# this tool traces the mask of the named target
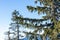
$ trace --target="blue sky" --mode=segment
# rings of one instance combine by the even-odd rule
[[[41,16],[37,14],[37,11],[36,13],[34,12],[32,13],[27,10],[26,6],[28,5],[37,6],[35,5],[34,4],[34,0],[0,0],[0,40],[3,40],[4,36],[4,32],[8,30],[8,26],[9,27],[11,26],[9,25],[11,22],[11,18],[12,16],[11,15],[14,10],[20,11],[18,12],[25,17],[36,18],[41,18]]]

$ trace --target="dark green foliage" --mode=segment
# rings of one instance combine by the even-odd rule
[[[29,40],[32,40],[34,37],[34,40],[38,40],[37,35],[41,35],[36,33],[38,32],[38,30],[42,29],[46,32],[40,36],[42,36],[42,40],[45,40],[47,34],[51,39],[52,40],[58,38],[56,37],[59,32],[60,32],[59,27],[60,29],[60,19],[59,21],[60,17],[60,6],[59,8],[60,4],[60,0],[36,0],[35,3],[37,4],[39,1],[41,6],[41,4],[45,5],[43,7],[39,6],[34,7],[32,6],[27,6],[27,9],[31,12],[38,12],[39,15],[42,11],[43,15],[46,14],[46,16],[43,16],[43,19],[37,19],[25,18],[21,15],[20,15],[18,11],[14,10],[14,12],[12,14],[12,19],[14,23],[11,23],[13,24],[11,25],[16,24],[15,26],[17,26],[16,29],[17,27],[17,31],[18,39],[16,40],[19,40],[19,32],[21,31],[18,30],[20,26],[18,25],[25,25],[21,27],[25,27],[24,26],[27,28],[35,28],[37,29],[32,32],[24,32],[23,30],[23,34],[24,33],[27,35],[32,34]],[[51,21],[50,23],[46,22],[45,24],[41,24],[44,22],[48,20],[52,20]],[[58,11],[57,12],[57,10],[58,10]],[[35,23],[35,24],[34,25],[34,23]],[[38,26],[38,24],[39,24],[39,25]],[[47,28],[44,28],[45,27]]]

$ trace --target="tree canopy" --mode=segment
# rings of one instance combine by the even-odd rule
[[[47,36],[52,40],[57,40],[57,36],[60,32],[60,6],[59,8],[60,4],[60,0],[35,0],[35,4],[37,4],[39,1],[40,4],[39,5],[43,4],[43,7],[39,6],[34,7],[30,5],[31,6],[27,6],[27,9],[31,12],[38,11],[38,13],[39,15],[42,11],[43,15],[46,14],[46,16],[43,16],[43,19],[36,19],[32,18],[34,19],[30,18],[24,18],[24,16],[20,15],[18,11],[15,10],[12,14],[12,19],[14,23],[11,23],[12,25],[15,24],[14,27],[15,25],[17,30],[16,29],[15,33],[16,31],[18,36],[17,37],[18,39],[16,40],[19,40],[19,34],[20,30],[19,29],[20,25],[25,25],[21,27],[30,28],[35,28],[35,30],[33,32],[29,31],[31,32],[27,32],[23,31],[23,33],[24,33],[28,36],[30,33],[31,35],[29,40],[32,40],[34,37],[34,40],[39,40],[37,39],[37,35],[38,35],[42,37],[42,40],[46,40],[46,36]],[[44,33],[45,34],[41,35],[36,32],[40,32],[43,28],[44,32]],[[50,23],[46,22],[45,24],[42,23],[48,20],[52,21]],[[17,24],[18,25],[16,25],[16,24]],[[46,27],[46,28],[45,29],[45,27]],[[32,37],[32,38],[31,39],[31,37]]]

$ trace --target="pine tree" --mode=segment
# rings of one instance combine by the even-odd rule
[[[37,34],[37,31],[41,29],[42,30],[42,26],[44,27],[44,26],[47,26],[47,25],[50,26],[51,24],[49,25],[47,24],[47,25],[40,24],[40,23],[42,23],[42,21],[46,21],[47,19],[31,19],[31,18],[24,18],[21,15],[17,14],[16,10],[12,13],[12,19],[14,21],[14,23],[12,23],[12,26],[13,24],[16,24],[17,20],[19,25],[20,24],[20,25],[27,25],[25,26],[26,28],[35,28],[36,30],[34,30],[34,32],[25,32],[24,30],[23,33],[25,33],[28,36],[28,35],[31,35],[29,40],[35,39],[34,40],[39,40],[37,39],[37,35],[39,35],[39,34]],[[38,26],[38,24],[40,24],[40,25]],[[39,23],[37,24],[37,23]],[[20,32],[20,30],[19,31]],[[29,23],[28,22],[29,22]],[[17,26],[18,27],[18,26]],[[18,31],[17,32],[18,32]],[[19,39],[19,38],[18,39]]]
[[[16,10],[12,13],[12,17],[14,18],[12,18],[14,23],[12,24],[16,24],[18,20],[18,24],[26,26],[24,27],[27,28],[34,28],[36,29],[32,32],[27,32],[23,31],[23,34],[24,32],[27,36],[30,35],[31,35],[29,39],[30,40],[35,39],[33,40],[38,40],[37,37],[38,35],[42,36],[43,39],[41,40],[45,40],[47,38],[45,38],[47,34],[48,33],[46,33],[42,35],[41,35],[36,32],[41,31],[43,30],[41,29],[46,29],[44,27],[46,26],[48,30],[49,27],[47,26],[53,26],[55,25],[51,25],[54,23],[50,23],[42,24],[42,22],[47,20],[49,19],[37,19],[25,18],[18,14],[18,12],[16,12]],[[19,33],[20,31],[20,30],[17,31],[18,35],[17,33],[18,37],[19,35],[18,31]],[[20,38],[16,39],[19,40],[19,39]],[[39,24],[39,25],[38,26],[38,24]],[[17,27],[18,27],[18,26],[17,25]]]
[[[43,7],[37,6],[36,7],[33,7],[33,6],[27,6],[27,7],[29,11],[33,12],[33,11],[38,11],[38,14],[40,14],[40,12],[43,12],[43,14],[46,13],[46,16],[43,17],[44,19],[50,19],[52,23],[53,22],[54,23],[54,28],[52,30],[51,29],[46,29],[49,30],[49,31],[46,31],[46,32],[49,32],[49,34],[51,36],[52,39],[55,38],[55,40],[56,40],[57,37],[56,37],[57,35],[60,31],[59,31],[60,25],[59,24],[60,24],[60,20],[59,20],[60,19],[59,17],[60,17],[60,7],[59,6],[60,6],[60,0],[37,0],[35,1],[36,5],[38,2],[40,2],[40,5],[43,4],[44,6]],[[50,32],[50,30],[53,32]],[[52,24],[53,25],[53,24]],[[50,34],[51,33],[51,34]],[[52,36],[53,35],[53,36]]]
[[[12,25],[15,24],[17,31],[14,32],[17,32],[17,40],[19,40],[19,36],[20,30],[18,30],[20,26],[18,25],[24,25],[22,27],[28,28],[32,28],[35,29],[33,32],[29,31],[31,32],[27,32],[23,31],[23,33],[25,33],[29,39],[30,40],[34,40],[32,39],[37,40],[38,40],[38,36],[37,38],[38,35],[41,36],[42,40],[46,40],[46,36],[49,36],[51,40],[57,40],[57,34],[60,33],[60,24],[59,26],[60,22],[59,18],[60,16],[60,6],[59,8],[60,4],[60,0],[36,0],[35,3],[37,4],[39,1],[41,6],[42,3],[43,5],[43,7],[39,6],[34,7],[32,6],[27,6],[27,9],[32,12],[38,11],[39,16],[42,11],[43,15],[46,14],[46,16],[43,16],[43,19],[36,19],[32,18],[34,19],[30,18],[24,18],[23,16],[19,15],[19,12],[15,10],[12,14],[12,19],[14,23],[12,23]],[[41,33],[39,32],[43,29],[44,30],[44,34],[41,35],[37,33],[37,32]],[[49,23],[47,22],[44,24],[41,23],[47,21],[48,20],[52,21]],[[17,25],[16,26],[16,24],[17,24]],[[39,24],[39,25],[38,26],[38,24]],[[45,27],[46,27],[46,28],[45,29]],[[29,36],[30,35],[32,36]]]

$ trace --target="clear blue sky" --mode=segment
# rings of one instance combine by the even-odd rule
[[[32,13],[27,10],[26,6],[28,5],[37,6],[35,5],[34,4],[34,0],[0,0],[0,40],[4,40],[2,39],[4,35],[4,32],[8,30],[9,25],[11,22],[11,15],[14,10],[18,10],[22,16],[23,15],[24,17],[37,18],[41,18],[41,16],[38,16],[38,14],[34,12]]]

